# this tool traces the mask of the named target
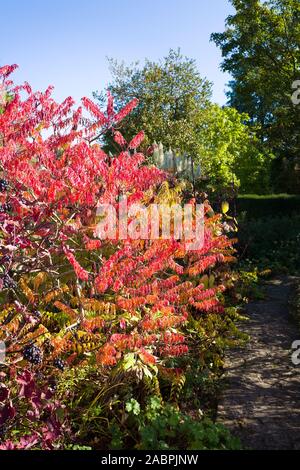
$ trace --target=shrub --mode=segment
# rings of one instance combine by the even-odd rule
[[[223,234],[222,216],[213,214],[209,204],[205,201],[205,242],[202,250],[188,251],[184,241],[175,239],[139,240],[125,239],[100,240],[95,236],[97,203],[111,203],[119,212],[121,195],[127,195],[128,207],[140,201],[149,208],[151,202],[171,205],[182,200],[182,186],[157,168],[147,166],[143,155],[136,150],[144,136],[140,133],[127,143],[116,128],[138,103],[134,99],[122,110],[115,114],[112,98],[109,94],[106,114],[87,97],[81,100],[90,117],[84,117],[82,108],[73,109],[73,100],[69,97],[60,105],[51,98],[51,87],[44,93],[33,93],[29,85],[16,86],[7,78],[16,66],[7,66],[0,69],[0,75],[7,92],[0,116],[0,148],[1,200],[0,223],[1,238],[0,305],[0,339],[5,341],[7,350],[6,379],[10,384],[10,371],[27,368],[36,381],[42,375],[46,379],[43,386],[55,388],[55,376],[65,370],[82,371],[89,367],[101,376],[104,389],[114,377],[134,376],[146,388],[156,388],[158,371],[167,367],[167,362],[188,354],[189,348],[186,326],[190,317],[225,314],[220,297],[225,288],[222,280],[224,271],[218,268],[233,259],[232,241]],[[114,156],[105,154],[99,144],[102,134],[110,130],[121,150]],[[8,421],[11,429],[27,419],[30,402],[19,414],[5,418],[1,409],[3,424]],[[214,272],[214,284],[208,285],[200,280],[207,271]],[[17,395],[17,387],[12,387],[11,393]],[[195,199],[190,198],[189,203],[195,205]]]
[[[263,217],[291,216],[294,214],[299,214],[300,210],[300,196],[287,194],[273,194],[262,196],[254,194],[247,195],[240,195],[237,200],[236,203],[238,213],[246,212],[249,219],[255,219]]]

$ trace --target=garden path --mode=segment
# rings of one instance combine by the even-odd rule
[[[246,308],[248,320],[241,325],[241,329],[251,336],[245,347],[236,349],[229,352],[226,359],[226,384],[218,408],[218,420],[224,424],[236,435],[241,439],[243,447],[253,449],[300,449],[300,365],[294,366],[291,359],[292,352],[291,347],[294,340],[300,340],[300,332],[296,325],[290,321],[288,303],[293,286],[294,278],[290,277],[282,277],[266,283],[266,296],[264,300],[250,302]]]

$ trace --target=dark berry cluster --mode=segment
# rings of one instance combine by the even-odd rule
[[[16,286],[16,284],[12,278],[7,274],[3,277],[3,287],[9,289],[15,288]]]
[[[41,363],[42,361],[42,356],[43,358],[42,351],[37,346],[33,345],[27,345],[23,350],[23,358],[27,360],[33,364],[37,365]]]
[[[8,185],[9,186],[7,181],[3,179],[0,179],[0,192],[4,192],[8,189]]]
[[[64,370],[65,364],[61,359],[57,358],[56,358],[53,363],[54,367],[55,367],[62,371]]]
[[[7,213],[11,211],[12,209],[12,208],[11,204],[7,203],[3,203],[5,204],[0,205],[0,213]]]

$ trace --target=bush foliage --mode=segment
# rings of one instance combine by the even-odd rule
[[[9,77],[16,66],[7,66],[0,69],[1,85],[6,91],[0,114],[0,169],[1,173],[0,248],[0,339],[6,344],[6,362],[1,366],[0,415],[2,449],[53,448],[68,448],[73,445],[101,448],[112,445],[105,436],[108,430],[115,447],[117,436],[134,432],[122,411],[134,400],[142,405],[152,396],[175,403],[184,385],[186,373],[192,358],[199,359],[202,370],[220,367],[220,355],[226,335],[232,335],[228,323],[234,331],[234,320],[223,305],[223,294],[229,279],[227,264],[235,259],[232,241],[224,234],[221,215],[214,213],[205,199],[205,244],[200,250],[188,251],[185,242],[174,238],[151,240],[122,238],[99,240],[96,236],[97,219],[96,210],[99,203],[109,203],[119,212],[120,197],[126,195],[129,208],[138,201],[149,207],[151,202],[169,204],[186,202],[194,206],[197,200],[178,182],[153,166],[148,166],[143,155],[137,149],[144,137],[141,131],[127,143],[118,130],[119,124],[137,105],[135,98],[122,109],[115,112],[112,97],[109,93],[106,113],[86,97],[82,99],[83,107],[75,108],[71,97],[59,104],[54,101],[49,87],[44,93],[32,91],[29,85],[15,86]],[[227,438],[220,429],[204,423],[195,425],[194,438],[199,426],[211,428],[216,435],[186,442],[186,446],[225,447]],[[163,418],[179,424],[183,431],[193,423],[168,407],[159,409]],[[107,155],[100,146],[101,139],[109,130],[120,150],[114,155]],[[135,446],[147,446],[146,431],[150,425],[146,420],[140,443],[132,442]],[[151,421],[152,433],[156,425]]]

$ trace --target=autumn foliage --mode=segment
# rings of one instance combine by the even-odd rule
[[[95,235],[97,204],[110,203],[118,210],[120,197],[125,194],[129,205],[140,202],[147,206],[162,201],[170,205],[183,201],[183,186],[155,167],[148,165],[144,156],[137,149],[143,138],[142,131],[127,144],[120,131],[121,120],[138,104],[135,99],[115,114],[112,96],[108,95],[107,109],[105,113],[88,98],[82,98],[82,107],[75,108],[71,97],[58,105],[51,96],[51,87],[44,92],[33,92],[28,84],[16,87],[9,78],[16,66],[7,66],[0,69],[0,178],[3,184],[0,196],[0,338],[6,345],[6,365],[2,367],[0,426],[7,425],[13,427],[18,413],[29,413],[31,405],[18,411],[11,405],[9,388],[11,373],[18,384],[25,373],[33,381],[31,373],[42,370],[50,385],[55,368],[71,368],[92,364],[104,371],[121,367],[130,353],[145,366],[163,368],[169,359],[189,354],[189,339],[185,329],[189,316],[198,317],[212,313],[222,315],[224,308],[220,299],[225,287],[220,274],[210,286],[202,280],[204,275],[232,260],[232,242],[223,234],[221,215],[213,215],[210,205],[205,200],[205,244],[199,251],[187,251],[185,242],[174,238],[151,240],[99,240]],[[52,418],[44,427],[44,448],[51,448],[48,437],[59,438],[62,427]],[[107,155],[101,147],[101,136],[110,131],[121,151],[115,155]],[[42,392],[36,391],[40,407],[43,400]],[[33,445],[37,442],[38,430],[31,437]],[[196,204],[195,198],[190,196],[188,203]],[[36,353],[36,362],[30,360]]]

